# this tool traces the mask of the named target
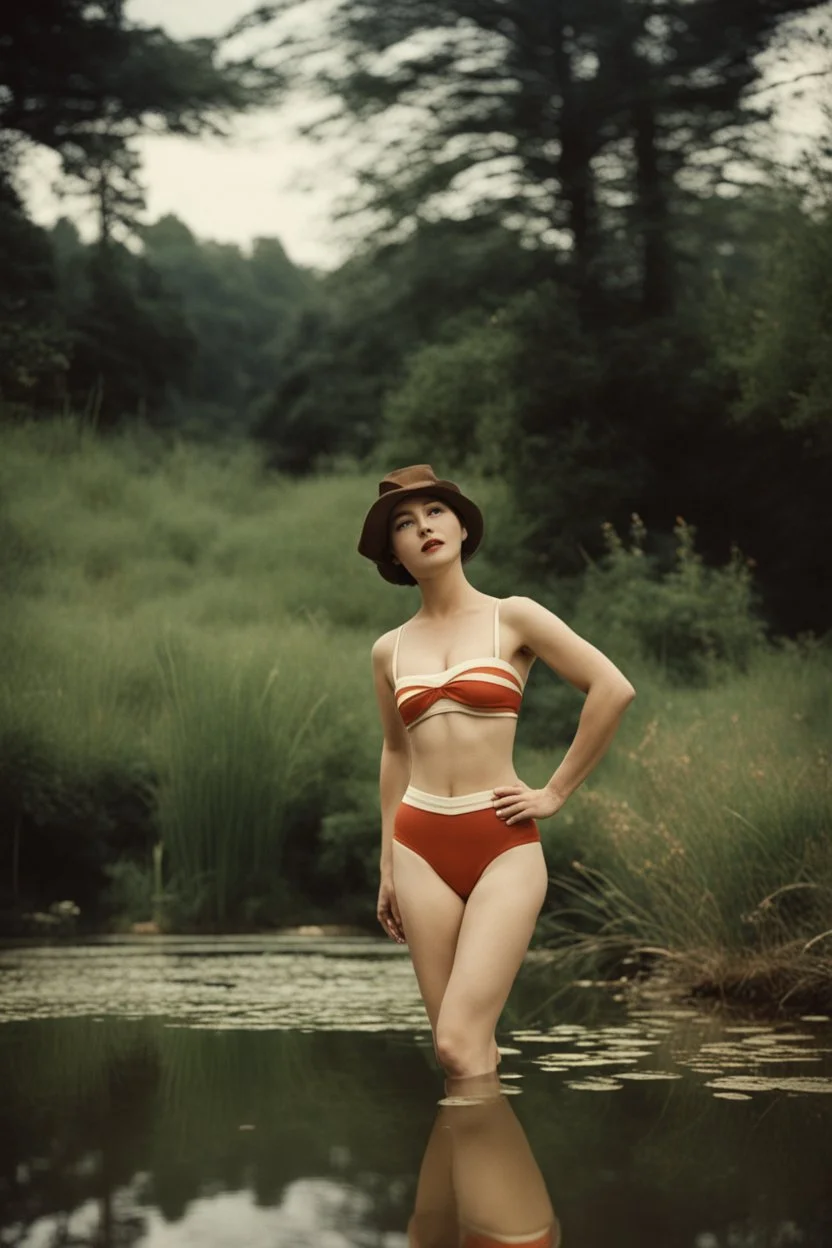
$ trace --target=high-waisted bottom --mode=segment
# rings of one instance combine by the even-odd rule
[[[508,826],[497,814],[492,804],[492,791],[488,790],[451,797],[430,794],[409,785],[396,814],[393,838],[420,855],[463,900],[467,899],[484,870],[495,858],[514,846],[541,841],[535,820],[527,819]]]
[[[498,1238],[491,1235],[473,1232],[469,1232],[464,1235],[461,1248],[553,1248],[557,1242],[556,1230],[552,1228],[547,1229],[531,1238],[524,1236],[503,1237]]]

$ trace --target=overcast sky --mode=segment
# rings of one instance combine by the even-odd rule
[[[334,199],[348,184],[329,150],[297,137],[294,132],[301,111],[297,105],[237,120],[231,140],[155,137],[143,139],[137,145],[143,160],[142,180],[147,192],[147,215],[150,221],[167,212],[175,213],[200,237],[245,244],[259,236],[278,236],[295,262],[331,268],[346,254],[342,233],[329,220]],[[127,16],[144,24],[164,26],[175,38],[220,33],[254,6],[254,0],[128,0]],[[78,206],[73,200],[59,201],[50,190],[57,177],[58,163],[51,153],[40,151],[31,160],[25,180],[27,202],[35,219],[47,225],[63,213],[78,218]]]
[[[297,263],[332,267],[347,253],[344,233],[329,220],[335,198],[347,189],[346,175],[335,151],[298,138],[294,133],[300,106],[293,106],[237,121],[231,141],[154,137],[140,141],[149,220],[168,212],[176,213],[200,237],[245,244],[259,236],[277,236]],[[254,0],[128,0],[127,13],[134,21],[163,26],[175,37],[219,33],[254,6]],[[818,102],[826,80],[809,80],[802,85],[803,98],[797,98],[798,88],[779,89],[771,94],[781,102],[782,143],[791,151],[802,137],[820,127]],[[78,215],[72,202],[60,203],[49,190],[57,175],[57,164],[49,154],[39,153],[29,166],[26,197],[35,219],[48,224],[62,212]],[[800,61],[785,65],[772,62],[768,81],[776,82],[822,65],[820,54],[803,53]]]

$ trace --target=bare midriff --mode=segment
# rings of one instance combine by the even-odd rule
[[[410,733],[411,770],[410,784],[426,792],[448,797],[483,791],[501,785],[515,783],[517,778],[513,763],[513,749],[517,722],[516,718],[477,716],[452,711],[434,715],[415,726]]]

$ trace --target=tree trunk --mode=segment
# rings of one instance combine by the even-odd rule
[[[597,266],[595,262],[598,244],[597,231],[597,211],[594,178],[591,161],[595,146],[594,120],[588,109],[586,99],[574,77],[570,54],[567,44],[566,23],[562,14],[560,20],[552,23],[553,61],[561,101],[559,130],[560,152],[557,167],[560,192],[567,204],[567,227],[572,236],[574,252],[574,266],[579,305],[588,315],[596,304]]]
[[[647,71],[641,67],[631,113],[636,164],[637,227],[641,240],[642,280],[642,309],[646,317],[657,317],[673,312],[674,288],[671,250],[668,237],[670,225],[666,190],[660,164],[656,122],[656,113]]]

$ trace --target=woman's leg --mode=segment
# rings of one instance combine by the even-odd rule
[[[465,908],[463,901],[444,881],[423,857],[394,839],[393,844],[393,866],[394,886],[407,942],[421,994],[435,1038],[437,1019],[454,962],[457,940]]]
[[[394,885],[410,954],[433,1034],[435,1049],[437,1020],[454,963],[458,936],[466,905],[458,895],[419,854],[394,839],[393,844]],[[496,1039],[491,1035],[492,1070],[499,1061]]]
[[[540,842],[514,846],[493,860],[482,874],[467,901],[457,937],[453,964],[434,1029],[437,1056],[448,1074],[457,1078],[478,1075],[495,1068],[493,1033],[534,930],[535,924],[546,894],[548,877]]]

